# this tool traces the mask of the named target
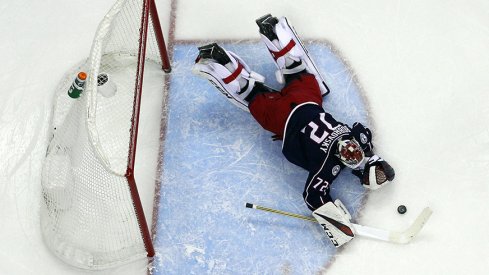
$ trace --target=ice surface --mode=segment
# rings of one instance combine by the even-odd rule
[[[396,184],[369,194],[364,207],[356,216],[360,223],[387,228],[403,229],[421,209],[428,205],[435,209],[432,218],[411,245],[400,246],[362,239],[355,240],[339,251],[327,274],[486,274],[489,266],[485,259],[489,254],[489,226],[487,202],[489,195],[489,93],[486,85],[489,68],[489,2],[484,0],[462,1],[400,1],[378,0],[324,1],[260,0],[238,1],[212,0],[203,5],[200,0],[170,1],[156,0],[166,39],[180,50],[181,43],[200,44],[213,39],[233,40],[235,44],[247,43],[247,39],[259,39],[254,19],[267,13],[286,15],[304,40],[329,41],[353,69],[362,86],[373,128],[378,152],[396,167]],[[0,1],[0,83],[0,225],[0,274],[87,274],[67,266],[49,253],[41,239],[39,223],[40,171],[46,148],[46,139],[53,92],[58,81],[69,68],[87,57],[97,25],[113,1],[82,0],[60,1]],[[263,237],[279,243],[283,240],[273,232],[282,230],[287,238],[297,238],[298,232],[316,232],[299,239],[316,238],[326,248],[327,242],[315,225],[243,208],[245,200],[307,214],[297,193],[302,188],[303,178],[293,173],[302,173],[285,162],[279,167],[279,145],[272,143],[265,132],[257,126],[245,134],[258,141],[271,153],[266,158],[275,164],[265,169],[291,169],[279,192],[287,194],[291,200],[265,200],[263,184],[271,182],[270,178],[257,172],[239,177],[259,181],[242,195],[239,202],[226,204],[227,210],[215,222],[228,222],[238,214],[242,219],[236,226]],[[205,243],[193,244],[189,241],[181,244],[177,260],[169,252],[176,247],[161,248],[161,240],[173,238],[160,229],[157,240],[160,270],[177,266],[171,261],[180,261],[186,257],[202,264],[201,269],[214,274],[232,267],[205,248]],[[142,120],[154,123],[142,135],[158,134],[161,109],[158,93],[152,93],[144,106],[156,107]],[[224,109],[235,114],[240,112],[214,92],[211,98],[219,102],[207,102],[209,115],[219,117]],[[154,166],[150,171],[138,169],[150,191],[141,189],[143,202],[152,207],[152,187],[155,180]],[[156,164],[157,140],[140,146],[143,150],[138,156]],[[320,250],[315,242],[309,247],[305,245],[297,262],[305,263],[316,257],[323,259],[329,255],[313,253],[308,249]],[[295,263],[282,261],[282,252],[273,261],[283,274],[297,270]],[[129,273],[129,265],[102,274],[148,274],[144,264]],[[217,186],[229,194],[246,183],[238,180]],[[207,160],[215,170],[214,174],[200,176],[206,180],[217,179],[224,172],[215,166],[219,160]],[[228,153],[232,145],[243,150],[230,156],[243,161],[251,156],[243,153],[244,145],[228,142]],[[211,197],[201,192],[189,194],[189,204],[202,203],[198,196]],[[239,136],[240,126],[227,125],[227,136]],[[408,212],[401,216],[395,210],[400,203],[408,206]],[[209,84],[201,80],[200,93],[210,89]],[[258,229],[266,227],[271,219],[275,228],[266,232]],[[223,166],[238,168],[239,162],[232,161]],[[187,56],[194,58],[195,50],[189,46]],[[215,141],[197,145],[209,149]],[[252,160],[247,164],[264,168]],[[163,184],[161,197],[167,195]],[[309,266],[312,274],[318,266]],[[162,208],[160,215],[170,215]],[[243,241],[241,234],[235,239]]]
[[[335,251],[318,224],[250,210],[244,207],[247,201],[287,211],[311,215],[301,198],[307,175],[305,171],[287,162],[281,152],[281,141],[272,142],[271,133],[262,129],[249,114],[235,107],[207,81],[191,73],[191,67],[197,54],[197,45],[176,45],[174,53],[175,66],[170,81],[170,93],[167,130],[163,155],[162,183],[156,239],[156,248],[158,252],[156,274],[278,274],[285,271],[291,274],[317,273],[327,265]],[[326,81],[330,84],[331,95],[325,98],[325,106],[334,116],[351,125],[355,121],[368,122],[367,113],[359,90],[349,70],[327,45],[315,43],[308,45],[312,55],[319,57],[318,67],[325,72]],[[278,89],[282,88],[274,79],[275,66],[265,47],[260,43],[221,44],[225,48],[240,55],[251,68],[266,77],[266,83]],[[358,181],[346,168],[333,184],[333,197],[342,199],[354,216],[363,200],[364,192]]]

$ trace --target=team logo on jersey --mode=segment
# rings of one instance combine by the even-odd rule
[[[339,172],[341,168],[340,165],[337,165],[333,167],[332,172],[333,176],[336,176]]]
[[[368,140],[367,136],[363,133],[361,133],[360,136],[361,141],[364,145],[365,144],[369,141]]]

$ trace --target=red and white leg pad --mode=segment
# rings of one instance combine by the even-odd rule
[[[278,70],[276,73],[277,82],[284,83],[284,75],[297,73],[305,69],[309,73],[315,75],[321,90],[323,96],[329,93],[329,89],[327,86],[325,81],[307,50],[294,29],[289,23],[286,17],[281,17],[275,27],[275,32],[278,38],[278,41],[270,41],[267,37],[260,33],[262,42],[263,41],[268,49],[277,66]],[[289,65],[295,61],[296,62],[302,61],[302,64],[289,70],[285,65]]]
[[[232,71],[212,59],[198,59],[192,68],[193,72],[207,79],[230,101],[241,109],[249,112],[248,107],[248,103],[245,99],[249,94],[253,88],[256,82],[264,83],[265,79],[263,76],[251,70],[247,64],[238,56],[235,53],[225,50],[231,61],[233,69]],[[246,89],[242,91],[239,81],[242,77],[249,83]]]

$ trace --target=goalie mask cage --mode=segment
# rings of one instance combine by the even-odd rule
[[[68,73],[58,86],[55,96],[52,119],[52,130],[42,174],[41,228],[45,243],[61,260],[78,267],[88,269],[103,269],[154,255],[153,246],[134,178],[134,168],[144,66],[170,72],[170,66],[154,0],[118,0],[100,23],[88,59]],[[69,98],[67,92],[79,70],[87,71],[87,78],[82,96],[76,99]],[[98,92],[97,76],[101,73],[109,74],[116,90],[108,97]],[[163,85],[163,73],[161,73],[161,84]]]

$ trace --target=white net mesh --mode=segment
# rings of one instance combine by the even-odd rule
[[[143,76],[138,79],[138,52],[144,0],[118,0],[100,24],[92,48],[90,56],[85,63],[68,72],[57,88],[52,121],[53,130],[43,169],[42,184],[41,226],[45,241],[52,251],[65,261],[81,268],[100,269],[109,267],[147,256],[147,252],[142,232],[148,228],[140,225],[137,214],[140,214],[132,197],[126,172],[131,166],[132,122],[134,117],[135,95]],[[162,63],[151,20],[149,20],[146,58],[146,62],[152,61]],[[88,76],[82,96],[76,100],[66,94],[78,71],[86,71]],[[104,72],[109,78],[102,86],[97,86],[97,76]]]

